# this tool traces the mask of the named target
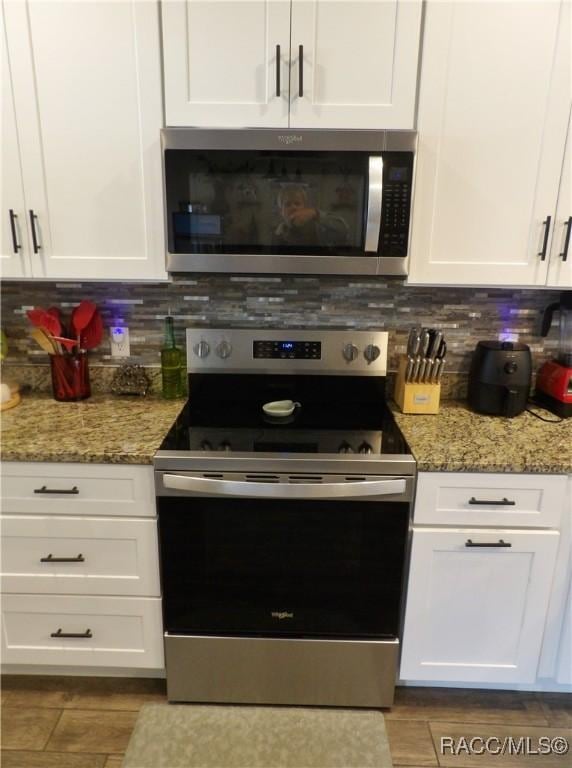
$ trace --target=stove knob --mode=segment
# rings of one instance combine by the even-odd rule
[[[224,451],[231,451],[231,446],[230,442],[226,441],[223,441],[218,447],[219,450]]]
[[[210,348],[209,343],[203,340],[199,342],[194,346],[194,351],[197,356],[202,359],[206,358],[210,352]]]
[[[232,351],[232,347],[230,343],[224,340],[217,345],[216,351],[217,355],[222,359],[226,359],[230,356]]]
[[[366,346],[364,352],[364,356],[366,360],[369,364],[373,362],[380,356],[381,352],[380,348],[378,346],[371,344]]]
[[[350,444],[344,441],[340,446],[338,450],[338,453],[343,453],[345,454],[354,453],[353,449]]]
[[[203,440],[201,443],[201,449],[207,451],[209,451],[213,449],[212,444],[207,440]]]
[[[370,454],[374,451],[373,450],[370,444],[364,441],[359,447],[357,451],[361,454]]]
[[[358,348],[352,343],[347,343],[343,348],[342,353],[345,360],[349,363],[353,362],[358,356],[359,352]]]

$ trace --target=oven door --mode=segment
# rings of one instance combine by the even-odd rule
[[[384,132],[304,132],[291,137],[275,131],[212,131],[167,129],[163,132],[167,267],[170,272],[190,271],[264,273],[376,274],[382,265],[384,274],[405,274],[413,156],[413,151],[386,152]],[[408,133],[405,147],[413,140]]]
[[[171,635],[350,639],[396,639],[398,630],[412,478],[383,477],[360,478],[248,475],[229,473],[219,476],[172,472],[156,472],[165,632]]]

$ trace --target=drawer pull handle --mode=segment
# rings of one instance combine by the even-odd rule
[[[559,255],[563,262],[567,261],[572,229],[572,215],[567,219],[565,240],[563,251]]]
[[[541,262],[545,260],[547,255],[547,248],[548,244],[549,234],[551,223],[551,216],[547,216],[542,225],[545,227],[542,248],[538,254],[541,258]]]
[[[19,245],[17,239],[16,222],[18,216],[14,213],[13,209],[9,209],[10,223],[11,231],[14,253],[18,256],[18,252],[22,247],[20,243]]]
[[[74,557],[55,557],[50,553],[49,555],[40,559],[40,562],[53,563],[76,562],[85,562],[85,558],[81,553]]]
[[[278,43],[276,46],[276,97],[280,98],[281,94],[281,77],[280,79],[281,71],[281,48]]]
[[[496,548],[505,547],[512,547],[511,543],[505,541],[501,539],[497,542],[474,542],[470,539],[468,539],[465,544],[465,547],[492,547]]]
[[[468,503],[471,505],[483,505],[506,506],[515,506],[516,502],[508,499],[505,497],[501,500],[479,500],[474,497],[471,497]]]
[[[40,488],[34,490],[34,494],[54,494],[71,495],[75,495],[79,494],[79,490],[76,485],[70,489],[49,489],[45,485]]]
[[[33,244],[33,249],[35,254],[39,253],[42,246],[39,244],[38,239],[36,225],[36,221],[38,220],[38,216],[34,212],[32,209],[29,211],[30,219],[30,224],[32,236]]]
[[[60,627],[58,630],[50,635],[53,638],[83,638],[88,639],[93,637],[91,630],[87,629],[84,633],[64,633]]]

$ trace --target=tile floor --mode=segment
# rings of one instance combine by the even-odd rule
[[[398,688],[394,707],[384,712],[394,765],[415,768],[430,766],[493,768],[497,766],[547,768],[572,764],[572,695],[415,688]],[[3,676],[2,681],[2,768],[119,768],[139,709],[145,703],[166,701],[164,681],[133,679],[12,676]],[[440,754],[440,740],[442,736],[453,738],[527,736],[535,740],[540,736],[567,738],[571,751],[565,756],[516,755],[510,756]]]

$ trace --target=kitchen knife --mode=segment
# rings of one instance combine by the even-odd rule
[[[440,383],[442,378],[443,370],[445,366],[445,362],[446,362],[444,358],[443,357],[440,361],[439,368],[436,378],[436,383]]]
[[[439,330],[435,330],[431,332],[431,340],[427,356],[432,360],[438,356],[438,352],[443,338],[443,333]]]
[[[416,382],[417,380],[418,375],[421,363],[421,356],[416,356],[415,361],[411,375],[411,382]]]
[[[440,362],[440,358],[435,358],[432,362],[431,370],[427,378],[427,383],[436,383],[436,380],[438,369]]]
[[[424,382],[424,378],[427,365],[428,361],[426,358],[422,358],[421,361],[417,379],[417,382],[420,383]]]
[[[423,328],[421,332],[419,354],[423,357],[427,357],[427,353],[429,345],[430,339],[429,329]]]
[[[434,359],[427,359],[427,363],[425,369],[423,379],[423,383],[430,383],[432,376],[435,363]]]
[[[415,327],[410,329],[407,344],[407,354],[410,356],[414,355],[413,349],[415,341],[417,335],[417,331]]]
[[[410,382],[411,380],[411,376],[415,362],[415,358],[410,355],[408,355],[408,359],[405,372],[405,382]]]
[[[413,327],[410,332],[408,343],[408,354],[415,358],[419,354],[420,340],[420,329],[417,327]]]

